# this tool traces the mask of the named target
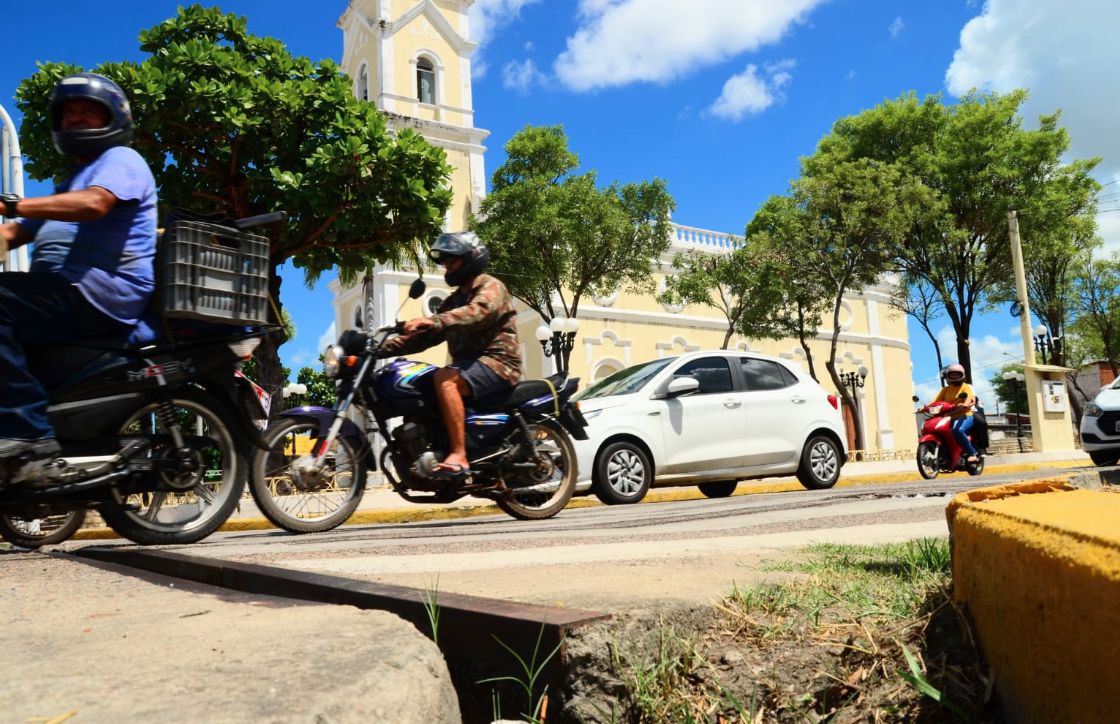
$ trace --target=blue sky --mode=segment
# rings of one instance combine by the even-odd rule
[[[922,3],[870,0],[477,0],[472,9],[473,35],[481,43],[474,58],[475,124],[490,131],[486,161],[488,173],[502,163],[504,142],[525,125],[562,124],[583,169],[597,169],[603,182],[665,178],[678,206],[673,220],[686,225],[740,234],[760,204],[798,175],[798,157],[808,154],[836,120],[907,92],[942,93],[949,102],[971,87],[1004,91],[1023,86],[1032,90],[1025,119],[1060,108],[1073,140],[1072,157],[1102,156],[1098,178],[1105,184],[1120,178],[1120,84],[1115,83],[1112,31],[1120,25],[1120,5],[1110,0],[989,0],[940,0]],[[8,31],[0,44],[0,103],[19,121],[13,98],[18,82],[35,71],[35,61],[66,61],[90,67],[107,60],[139,59],[137,33],[174,14],[177,2],[106,0],[97,4],[66,0],[50,3],[8,3],[2,18]],[[342,36],[334,24],[345,8],[345,0],[226,0],[219,7],[248,17],[250,32],[281,38],[293,52],[316,59],[341,56]],[[294,367],[312,362],[325,344],[332,313],[325,279],[308,292],[298,271],[286,274],[285,303],[297,323],[298,335],[281,350],[285,362]],[[974,373],[978,378],[1023,355],[1016,321],[1002,308],[982,317],[972,333]],[[936,391],[936,366],[930,342],[911,324],[915,386],[924,398]],[[1099,216],[1108,250],[1120,249],[1120,212]],[[956,354],[951,329],[944,319],[937,325],[944,353]],[[48,187],[31,182],[28,194],[47,193]]]

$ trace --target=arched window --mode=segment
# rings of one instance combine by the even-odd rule
[[[359,100],[368,101],[369,99],[369,81],[368,68],[364,63],[360,69],[358,74],[357,83],[356,96]]]
[[[435,71],[432,62],[427,58],[419,58],[416,63],[417,73],[417,97],[421,103],[430,104],[436,104],[435,91]]]

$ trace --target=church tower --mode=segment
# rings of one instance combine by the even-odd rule
[[[471,55],[477,44],[470,40],[468,10],[475,0],[351,0],[337,23],[344,36],[341,69],[351,78],[356,97],[368,100],[386,115],[390,129],[413,128],[431,144],[443,148],[454,170],[450,180],[454,198],[444,226],[449,230],[463,229],[485,193],[484,140],[489,132],[474,126],[471,80]]]

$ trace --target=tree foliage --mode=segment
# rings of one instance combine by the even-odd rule
[[[1120,370],[1120,253],[1114,253],[1108,258],[1102,259],[1084,258],[1079,266],[1074,283],[1078,316],[1073,331],[1085,347],[1084,354],[1088,361],[1100,360],[1106,362],[1115,376]]]
[[[616,291],[653,292],[652,272],[670,244],[670,214],[675,205],[662,179],[628,184],[613,183],[600,189],[594,170],[576,176],[578,157],[569,150],[562,126],[525,127],[505,145],[507,160],[492,174],[492,188],[471,225],[491,251],[491,270],[504,281],[512,293],[547,321],[558,316],[577,317],[580,301],[587,295],[607,295]]]
[[[781,339],[793,333],[795,325],[791,319],[786,270],[779,256],[763,246],[754,244],[740,246],[730,253],[714,253],[695,249],[677,254],[672,263],[675,272],[666,278],[666,289],[658,298],[664,303],[685,305],[696,304],[718,310],[724,315],[727,323],[721,348],[726,350],[732,336],[736,334],[748,339]]]
[[[1009,364],[1003,366],[988,379],[996,396],[1001,402],[1005,411],[1010,414],[1020,414],[1025,415],[1029,413],[1025,389],[1025,382],[1014,379],[1005,379],[1003,374],[1010,373],[1024,375],[1024,367],[1020,364]]]
[[[193,4],[162,23],[139,34],[140,49],[149,55],[141,62],[107,62],[94,69],[118,82],[131,99],[136,125],[134,146],[154,170],[163,209],[176,206],[240,217],[280,210],[288,211],[289,221],[271,232],[272,292],[279,304],[279,279],[274,268],[289,259],[304,271],[309,284],[327,269],[336,269],[345,283],[376,262],[397,258],[408,243],[437,234],[451,199],[445,154],[408,129],[389,135],[384,118],[372,104],[357,100],[335,63],[293,56],[279,40],[248,34],[246,18]],[[17,102],[24,115],[20,142],[30,158],[26,169],[35,179],[66,176],[68,163],[52,149],[47,112],[50,93],[58,78],[80,68],[48,62],[19,86]],[[263,384],[274,393],[282,382],[274,346],[262,364]]]
[[[932,190],[932,212],[916,217],[896,255],[896,265],[909,279],[924,278],[937,293],[957,335],[957,357],[971,377],[971,361],[968,344],[973,316],[998,300],[1012,275],[1006,212],[1018,209],[1034,238],[1060,237],[1069,217],[1088,213],[1084,195],[1096,184],[1087,176],[1097,161],[1060,162],[1069,145],[1067,132],[1058,126],[1058,113],[1041,117],[1036,131],[1023,128],[1019,110],[1028,95],[1023,90],[1002,95],[970,93],[954,105],[944,105],[936,95],[919,102],[912,94],[838,121],[806,166],[812,174],[816,165],[863,158],[894,164]]]

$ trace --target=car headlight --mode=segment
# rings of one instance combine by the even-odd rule
[[[337,377],[340,369],[340,361],[343,351],[341,347],[337,345],[331,345],[325,350],[323,361],[323,371],[326,377],[330,379]]]
[[[1088,417],[1099,417],[1103,415],[1103,411],[1101,407],[1094,402],[1089,402],[1084,411],[1084,415]]]

